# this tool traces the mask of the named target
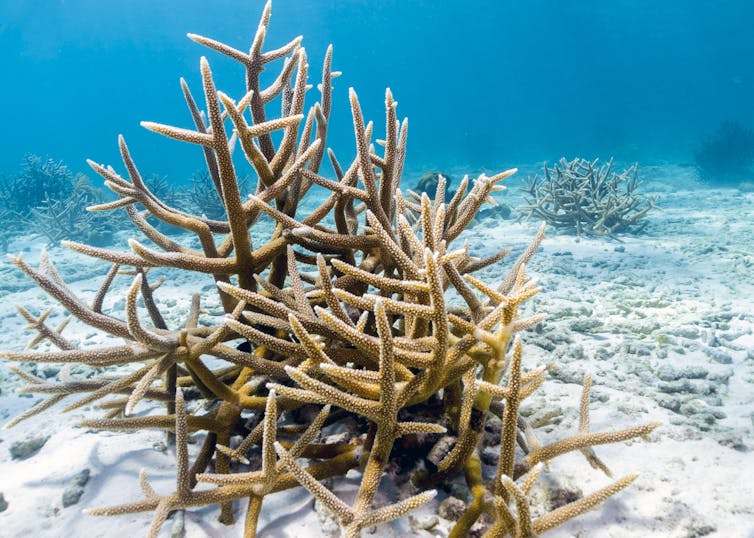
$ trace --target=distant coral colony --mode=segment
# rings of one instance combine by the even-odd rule
[[[149,190],[122,136],[119,141],[124,171],[89,162],[119,199],[91,207],[96,211],[123,211],[146,240],[129,240],[129,253],[68,241],[63,244],[76,251],[112,264],[91,304],[68,288],[46,254],[35,270],[19,256],[12,261],[73,317],[118,341],[101,349],[77,345],[45,321],[49,313],[22,312],[37,333],[29,351],[1,353],[7,360],[83,364],[97,368],[124,366],[84,381],[65,376],[55,384],[15,369],[29,384],[24,390],[47,398],[11,422],[11,426],[66,399],[66,411],[99,401],[104,416],[84,421],[85,427],[118,430],[158,428],[175,435],[175,491],[159,494],[142,474],[143,499],[124,498],[118,506],[89,509],[95,516],[153,512],[149,536],[156,536],[171,512],[218,504],[220,522],[234,524],[233,501],[245,501],[244,536],[254,537],[266,495],[303,486],[332,513],[347,537],[358,537],[363,529],[401,518],[428,502],[455,477],[463,475],[471,495],[449,532],[452,538],[466,537],[474,526],[490,537],[534,537],[591,509],[632,482],[636,475],[622,476],[603,489],[546,513],[535,511],[529,494],[549,461],[569,452],[581,452],[592,466],[611,475],[592,447],[647,436],[658,423],[593,434],[589,426],[590,377],[584,379],[579,429],[545,445],[519,411],[521,403],[546,383],[547,366],[527,367],[521,333],[542,321],[543,315],[520,315],[520,306],[541,291],[525,268],[545,237],[543,227],[501,281],[492,286],[471,275],[506,258],[507,249],[481,260],[456,241],[489,197],[514,170],[462,181],[453,196],[446,196],[445,180],[440,178],[433,194],[403,195],[399,187],[406,152],[407,122],[398,120],[392,93],[386,90],[384,139],[374,142],[374,123],[365,123],[355,90],[350,90],[355,146],[354,160],[342,161],[326,145],[332,95],[331,48],[325,56],[318,102],[305,111],[308,65],[300,37],[275,50],[262,51],[271,14],[268,2],[248,53],[192,33],[189,38],[245,66],[247,92],[235,99],[216,89],[209,61],[202,57],[200,64],[206,110],[201,110],[187,84],[182,81],[183,93],[195,126],[192,130],[144,121],[144,128],[202,149],[210,184],[223,206],[214,212],[175,207]],[[181,326],[169,326],[155,299],[160,283],[153,276],[156,268],[213,277],[225,316],[210,316],[201,310],[209,297],[197,292]],[[588,224],[593,232],[608,233],[639,218],[646,209],[605,208]],[[556,175],[582,175],[610,190],[618,181],[591,163],[562,163]],[[485,470],[480,458],[482,434],[495,422],[500,433],[497,469]],[[103,301],[123,276],[131,281],[122,315],[104,314]],[[387,504],[375,499],[396,465],[412,482]],[[347,474],[361,481],[353,503],[342,500],[322,480]],[[238,145],[257,180],[253,195],[246,197],[232,152]],[[323,202],[304,217],[298,209],[314,184],[330,192]],[[183,229],[199,241],[181,243],[165,234],[155,222]],[[261,87],[260,74],[278,60],[279,71],[268,87]],[[532,211],[538,216],[548,209],[534,183]],[[255,245],[261,234],[249,230],[274,222],[269,240]],[[190,457],[188,436],[200,431],[201,449]],[[325,154],[336,172],[333,180],[319,174]],[[40,342],[49,342],[57,351],[33,350]],[[351,433],[347,437],[329,435],[338,427]],[[548,172],[548,189],[559,189]],[[457,304],[446,301],[451,292],[460,299]],[[624,203],[634,204],[630,186]]]

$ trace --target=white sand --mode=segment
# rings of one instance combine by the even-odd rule
[[[641,475],[633,485],[593,511],[546,535],[553,537],[754,537],[754,334],[754,195],[731,190],[703,190],[691,180],[689,170],[668,166],[645,170],[645,190],[659,192],[661,211],[652,211],[645,234],[614,239],[577,239],[552,231],[528,270],[539,277],[544,288],[532,308],[551,317],[525,338],[527,367],[548,363],[561,366],[528,403],[529,412],[559,406],[564,412],[559,424],[543,428],[542,439],[552,441],[574,433],[578,423],[577,409],[583,372],[593,373],[591,426],[593,432],[659,420],[662,424],[651,440],[595,448],[617,477],[636,472]],[[96,408],[85,407],[64,415],[54,409],[0,434],[0,491],[10,506],[0,514],[0,536],[144,536],[152,517],[140,514],[112,518],[87,516],[81,510],[141,499],[138,470],[146,469],[158,493],[173,490],[174,453],[153,449],[165,439],[161,432],[96,432],[75,426],[83,418],[99,416]],[[304,538],[322,536],[309,494],[300,490],[266,498],[259,536]],[[0,348],[21,350],[29,338],[13,305],[18,302],[37,315],[50,305],[42,292],[28,288],[2,296]],[[503,245],[514,246],[516,255],[536,232],[537,223],[483,222],[467,234],[472,252],[482,256]],[[551,468],[563,484],[577,486],[586,495],[610,482],[598,471],[591,469],[581,455],[570,455],[555,461]],[[170,311],[169,323],[179,324],[191,294],[212,282],[188,278],[172,280],[157,295]],[[242,536],[241,524],[228,528],[216,522],[217,510],[213,508],[185,513],[186,536]],[[38,400],[14,393],[21,384],[0,364],[0,419],[3,423]],[[51,255],[67,278],[91,276],[92,262],[60,248],[52,248]],[[23,461],[10,460],[9,446],[34,432],[51,436],[38,453]],[[79,503],[63,509],[61,496],[75,474],[87,467],[92,473]],[[411,532],[405,522],[378,528],[378,536],[446,536],[447,521],[430,531]],[[705,376],[688,380],[681,392],[657,376],[667,377],[693,366]],[[64,333],[91,346],[98,343],[93,331],[74,324]],[[89,299],[99,279],[82,279],[73,285]],[[336,483],[336,492],[348,497],[358,482],[348,479]],[[497,279],[502,271],[495,267],[480,276],[487,281]],[[26,258],[34,261],[42,242],[30,245]],[[7,285],[16,273],[4,266],[0,275]],[[515,191],[498,199],[517,205]],[[433,512],[429,506],[416,515],[419,520]],[[245,502],[236,506],[237,517],[242,520]],[[163,527],[162,535],[170,536],[171,521]],[[27,246],[15,243],[12,253]],[[205,305],[211,312],[217,303]]]

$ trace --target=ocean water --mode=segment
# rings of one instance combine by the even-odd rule
[[[363,0],[278,0],[274,5],[268,45],[272,47],[304,34],[312,78],[317,79],[326,45],[334,44],[334,68],[344,73],[335,83],[333,116],[329,145],[342,155],[353,151],[347,88],[357,89],[367,116],[382,127],[384,88],[390,87],[399,103],[399,115],[410,118],[408,170],[497,167],[578,157],[646,162],[690,162],[695,145],[726,119],[754,126],[754,41],[749,36],[754,4],[741,0],[698,1],[586,0],[570,2],[535,0],[531,2]],[[83,171],[85,158],[107,163],[118,163],[116,136],[124,133],[141,168],[181,182],[202,165],[200,152],[143,131],[140,120],[191,125],[177,81],[184,76],[199,93],[198,55],[207,55],[218,78],[218,86],[232,96],[241,95],[239,67],[185,38],[186,32],[199,33],[246,50],[254,33],[261,1],[76,0],[0,1],[0,65],[4,81],[0,88],[6,128],[0,153],[0,172],[13,173],[25,153],[49,155]]]
[[[618,477],[637,472],[637,482],[596,509],[545,535],[554,538],[597,537],[604,538],[754,538],[754,308],[754,134],[754,3],[742,1],[562,1],[274,0],[265,51],[303,34],[309,63],[308,109],[316,100],[326,46],[333,44],[334,91],[327,144],[345,165],[356,154],[347,89],[357,90],[366,119],[375,121],[374,139],[384,138],[384,89],[389,87],[398,103],[398,118],[409,117],[408,152],[402,185],[411,189],[427,170],[451,174],[455,189],[462,174],[494,173],[515,166],[522,170],[493,195],[498,208],[485,207],[452,248],[467,244],[471,255],[484,258],[510,245],[512,258],[478,272],[484,283],[498,283],[538,231],[537,218],[524,219],[522,181],[562,158],[615,159],[617,171],[638,162],[641,194],[658,202],[637,232],[594,237],[552,227],[526,270],[543,288],[522,314],[544,313],[548,318],[523,334],[525,371],[554,364],[539,395],[528,399],[521,412],[548,444],[580,431],[579,402],[585,372],[592,372],[591,431],[600,433],[659,421],[649,443],[639,439],[594,448]],[[87,157],[125,174],[118,150],[117,136],[122,133],[143,176],[165,178],[168,186],[186,186],[205,166],[201,150],[142,129],[140,120],[194,128],[178,82],[184,76],[203,109],[199,56],[208,57],[218,89],[238,100],[245,91],[242,66],[187,39],[194,32],[247,51],[264,2],[217,0],[0,0],[0,96],[4,126],[0,148],[0,180],[16,177],[29,154],[65,163],[72,175],[84,172],[98,188],[102,181],[86,164]],[[166,446],[164,432],[145,428],[128,434],[77,427],[80,422],[105,413],[95,405],[60,414],[60,406],[0,433],[0,537],[143,536],[149,529],[151,513],[105,519],[86,515],[81,510],[140,500],[139,473],[144,468],[159,495],[175,490],[175,450]],[[40,396],[30,397],[2,354],[21,351],[34,334],[13,305],[20,304],[37,317],[53,306],[47,325],[61,327],[66,314],[9,261],[0,264],[0,426],[26,411]],[[1,211],[8,202],[0,181],[0,252],[19,253],[35,268],[46,251],[77,297],[89,304],[109,266],[59,246],[57,230],[29,230],[28,217]],[[154,296],[169,328],[183,326],[193,292],[202,291],[202,321],[208,326],[225,320],[212,275],[156,268],[149,271],[150,282],[167,277]],[[259,525],[259,538],[331,538],[333,522],[300,489],[266,499]],[[553,462],[531,494],[537,516],[561,502],[588,495],[611,482],[575,452]],[[413,518],[377,527],[374,537],[446,537],[452,522],[440,503],[467,494],[461,475]],[[717,151],[745,163],[725,185],[702,180],[694,152],[726,122],[741,127],[738,147],[722,145]],[[217,522],[217,505],[172,515],[159,536],[241,537],[242,523],[227,527]],[[101,376],[102,369],[26,362],[22,369],[47,383]],[[75,346],[113,346],[113,337],[74,320],[63,333]],[[119,274],[101,309],[103,313],[123,320],[132,273]],[[100,236],[62,236],[123,252],[135,230],[112,217],[119,230]],[[377,505],[413,495],[405,469],[382,480]],[[359,482],[352,474],[327,485],[344,501],[352,502]],[[274,232],[274,222],[263,216],[251,231],[256,248]],[[484,477],[494,479],[495,440],[485,434]],[[297,218],[311,213],[325,192],[314,188],[300,205]],[[162,404],[141,402],[137,415],[162,414]],[[199,249],[195,235],[170,235],[183,246]],[[188,449],[193,462],[205,432],[196,432]],[[362,434],[337,425],[325,432],[337,437]],[[237,147],[234,158],[241,175],[251,170]],[[243,521],[245,502],[235,506],[237,521]],[[323,164],[322,174],[334,178],[330,165]],[[448,292],[450,307],[463,303]],[[107,366],[105,375],[123,373]]]

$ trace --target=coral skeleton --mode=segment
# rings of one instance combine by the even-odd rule
[[[107,372],[84,381],[63,373],[59,382],[50,383],[15,368],[29,384],[23,390],[46,398],[8,425],[16,424],[65,400],[64,412],[97,402],[104,415],[83,421],[85,427],[112,430],[162,429],[173,436],[176,460],[175,491],[159,494],[141,473],[142,499],[124,499],[121,505],[88,510],[92,515],[153,514],[148,536],[155,537],[171,512],[219,504],[219,521],[232,525],[241,500],[245,505],[244,536],[254,537],[266,495],[303,486],[338,518],[345,537],[357,537],[364,529],[400,518],[435,498],[438,487],[463,474],[473,499],[449,533],[454,538],[467,536],[473,525],[486,524],[486,536],[536,536],[596,506],[632,482],[631,474],[583,498],[536,518],[530,508],[530,489],[551,460],[569,452],[582,452],[591,465],[609,473],[592,447],[648,436],[657,423],[594,433],[588,428],[589,379],[584,383],[579,430],[558,441],[543,443],[519,411],[521,403],[544,384],[548,369],[525,367],[522,333],[542,321],[543,314],[521,314],[521,307],[541,290],[525,269],[544,239],[544,225],[498,285],[488,285],[471,274],[499,262],[510,250],[479,259],[455,244],[480,208],[515,170],[464,180],[447,203],[442,178],[433,197],[404,198],[399,187],[406,152],[407,120],[398,121],[393,95],[385,91],[385,139],[374,141],[375,124],[365,122],[356,92],[350,89],[356,157],[344,164],[325,146],[332,101],[332,48],[326,52],[317,102],[306,111],[308,62],[300,37],[274,50],[263,50],[271,11],[268,2],[248,53],[207,37],[190,34],[192,40],[243,64],[247,91],[236,100],[216,89],[208,59],[200,59],[205,112],[184,80],[180,84],[195,127],[189,129],[144,121],[146,129],[200,148],[226,217],[218,221],[168,205],[149,190],[122,136],[119,141],[125,175],[112,167],[90,162],[119,200],[91,207],[94,211],[125,211],[144,239],[130,239],[130,250],[105,249],[67,240],[64,244],[75,251],[112,264],[95,297],[87,302],[64,282],[45,253],[36,269],[19,256],[11,260],[75,319],[112,338],[113,344],[97,347],[74,344],[65,334],[66,324],[51,326],[48,311],[38,315],[18,307],[35,336],[28,350],[1,353],[7,360],[107,367]],[[214,281],[224,316],[202,312],[208,297],[195,294],[181,324],[170,327],[156,297],[163,291],[152,273],[188,272]],[[377,498],[391,462],[410,446],[419,447],[412,470],[411,491],[387,504]],[[487,422],[502,420],[498,465],[493,477],[483,475],[479,443]],[[345,502],[321,481],[346,475],[361,477],[354,502]],[[240,159],[232,157],[239,147],[258,182],[248,199],[239,193]],[[129,279],[123,313],[108,313],[103,307],[119,279]],[[315,184],[330,193],[306,216],[299,215],[302,201]],[[165,236],[147,217],[185,230],[194,243]],[[349,422],[355,430],[348,440],[331,441],[322,433]],[[257,245],[251,230],[272,219],[275,228],[267,242]],[[267,87],[261,84],[259,75],[278,61],[283,65]],[[333,180],[319,173],[326,155],[336,174]],[[187,439],[198,432],[201,446],[192,458]],[[449,437],[444,453],[432,446]]]
[[[579,235],[613,236],[617,232],[640,231],[647,222],[642,220],[656,204],[657,197],[647,197],[638,193],[638,165],[634,164],[620,173],[613,172],[613,159],[599,166],[598,160],[575,159],[570,162],[563,158],[551,168],[545,165],[543,178],[537,175],[527,180],[522,188],[527,205],[517,208],[531,218],[542,219],[552,226],[573,230]]]

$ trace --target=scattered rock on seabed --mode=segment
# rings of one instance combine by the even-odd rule
[[[62,501],[63,507],[68,507],[75,504],[79,502],[80,499],[84,492],[83,487],[77,486],[70,486],[63,492],[62,497]]]
[[[9,451],[13,459],[17,459],[21,460],[26,459],[34,455],[42,448],[49,438],[49,436],[38,435],[36,436],[30,436],[21,441],[14,442],[9,449]]]
[[[409,518],[410,526],[413,532],[417,532],[423,530],[430,531],[439,525],[440,522],[438,516],[431,516],[419,518],[409,515],[408,518]]]
[[[90,476],[90,469],[85,468],[74,476],[70,485],[63,493],[62,499],[63,507],[67,507],[72,505],[78,503],[84,492],[84,487],[88,481]]]
[[[314,509],[320,524],[320,530],[323,536],[330,538],[335,538],[341,536],[340,527],[336,520],[334,514],[323,504],[317,499],[314,501]]]
[[[438,512],[439,516],[450,521],[457,521],[466,510],[466,503],[460,499],[451,496],[441,502],[438,508]]]

